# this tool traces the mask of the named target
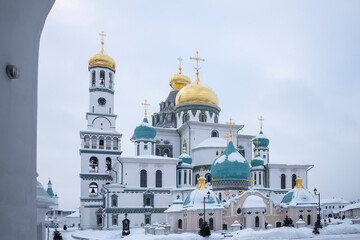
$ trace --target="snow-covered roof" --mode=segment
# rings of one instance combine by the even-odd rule
[[[321,199],[321,204],[349,204],[350,202],[341,198],[332,198],[328,199]]]
[[[343,212],[354,209],[360,209],[360,202],[352,204],[351,204],[347,206],[340,210],[340,212]]]
[[[195,150],[199,148],[226,148],[227,144],[226,140],[223,139],[218,137],[212,137],[207,139],[206,139],[203,141],[198,145],[193,148],[193,150]]]
[[[266,208],[266,205],[261,197],[255,195],[251,195],[247,197],[243,205],[243,208],[248,209],[253,209]]]
[[[295,188],[288,192],[284,197],[281,203],[281,204],[283,207],[292,206],[317,206],[317,201],[314,196],[309,190],[302,188],[296,188],[295,186]]]
[[[183,208],[185,208],[189,211],[195,211],[204,208],[204,197],[205,199],[205,208],[207,209],[223,209],[219,199],[214,192],[206,188],[198,188],[191,192],[191,193],[186,199],[183,205]],[[208,197],[208,192],[210,193]]]

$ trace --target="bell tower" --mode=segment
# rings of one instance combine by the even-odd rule
[[[80,150],[81,160],[81,171],[80,175],[81,181],[81,229],[96,228],[101,228],[103,222],[101,208],[103,205],[103,196],[101,195],[102,189],[106,189],[105,185],[116,182],[114,171],[112,167],[117,158],[121,156],[121,134],[116,131],[116,119],[117,115],[114,114],[114,89],[116,65],[114,60],[104,53],[104,38],[105,34],[101,32],[101,48],[100,53],[92,55],[89,59],[88,63],[89,77],[89,110],[86,114],[87,124],[87,129],[80,132],[81,144]]]

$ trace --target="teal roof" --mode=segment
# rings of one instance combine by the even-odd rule
[[[54,193],[51,187],[48,187],[47,190],[47,192],[50,197],[54,197]],[[49,180],[49,182],[50,182],[50,181]]]
[[[48,185],[52,185],[50,178],[49,177]]]
[[[249,163],[245,159],[235,148],[231,140],[223,153],[213,162],[211,169],[211,175],[213,180],[239,179],[249,179],[250,169]]]
[[[251,166],[253,167],[262,166],[264,165],[264,162],[260,156],[256,156],[251,162]]]
[[[135,128],[134,134],[136,139],[154,139],[155,135],[156,137],[156,132],[155,128],[152,127],[148,122],[147,118],[145,117],[143,121],[140,125]]]
[[[188,154],[184,152],[185,153],[182,153],[179,157],[179,158],[181,161],[181,163],[190,164],[192,164],[192,159]]]
[[[265,136],[264,136],[262,131],[261,130],[260,134],[253,139],[253,144],[257,147],[257,146],[260,147],[268,147],[269,143],[269,139]],[[260,143],[258,145],[254,143],[255,140],[258,140]]]
[[[293,192],[289,192],[283,197],[285,198],[283,198],[281,203],[290,203],[292,200],[294,192],[293,194]]]

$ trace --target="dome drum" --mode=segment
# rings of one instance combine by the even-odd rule
[[[218,115],[221,109],[218,107],[213,105],[201,103],[188,103],[190,104],[182,105],[176,105],[174,109],[177,114],[179,114],[183,111],[205,111],[212,112],[217,115]]]
[[[221,180],[212,180],[212,184],[213,190],[248,190],[249,185],[249,181],[248,180],[240,179],[223,179]]]

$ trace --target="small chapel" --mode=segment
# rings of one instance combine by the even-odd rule
[[[88,61],[90,102],[86,115],[87,127],[80,132],[81,196],[81,229],[119,229],[126,213],[132,227],[142,227],[149,224],[166,222],[172,226],[170,231],[196,231],[204,220],[209,221],[212,230],[229,229],[236,220],[245,228],[265,228],[269,226],[279,227],[285,215],[295,219],[301,218],[310,225],[314,224],[316,208],[313,195],[307,190],[308,180],[308,171],[314,167],[310,164],[300,164],[274,163],[270,162],[270,139],[263,134],[263,120],[260,116],[260,134],[250,135],[242,134],[245,125],[233,123],[233,119],[222,123],[220,103],[215,91],[206,85],[206,79],[200,79],[199,64],[206,60],[200,58],[198,53],[189,59],[195,61],[195,76],[194,80],[182,73],[181,63],[183,59],[179,58],[178,72],[169,78],[169,93],[163,93],[165,100],[161,102],[159,111],[148,116],[147,108],[149,104],[146,99],[142,104],[145,108],[144,118],[135,126],[120,126],[135,128],[131,140],[135,150],[131,153],[121,151],[122,134],[117,130],[116,123],[117,115],[114,111],[114,105],[116,62],[104,52],[104,33],[102,37],[100,52],[90,57]],[[224,102],[221,106],[225,108],[232,104]]]

